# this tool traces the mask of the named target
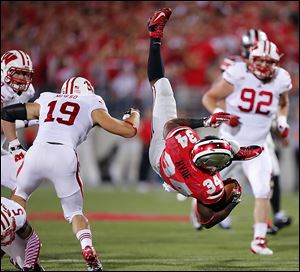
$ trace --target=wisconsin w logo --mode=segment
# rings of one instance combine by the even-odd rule
[[[1,63],[3,61],[5,64],[6,65],[10,62],[18,58],[17,57],[15,54],[8,52],[4,54],[1,59]]]

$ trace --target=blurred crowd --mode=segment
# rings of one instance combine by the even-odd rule
[[[172,83],[180,112],[195,116],[208,114],[201,104],[201,97],[215,79],[220,76],[219,66],[225,56],[240,55],[241,35],[250,28],[258,28],[267,33],[269,39],[275,42],[284,55],[281,64],[292,75],[293,89],[290,94],[291,104],[289,119],[291,126],[291,145],[297,159],[299,155],[299,63],[299,1],[140,1],[1,1],[1,55],[7,50],[20,49],[28,53],[32,58],[34,67],[34,86],[38,95],[45,91],[59,92],[63,82],[68,78],[78,75],[88,78],[94,85],[97,93],[103,97],[111,114],[119,119],[125,110],[132,106],[140,108],[143,120],[139,143],[131,147],[137,150],[134,155],[141,170],[131,175],[135,179],[147,179],[144,174],[148,166],[145,158],[150,139],[150,113],[152,105],[152,95],[147,76],[147,64],[149,40],[146,25],[147,20],[154,10],[164,7],[170,7],[173,11],[172,17],[165,32],[162,52],[165,62],[165,72]],[[104,152],[99,143],[99,137],[93,133],[89,140],[92,145],[99,145],[99,149],[80,148],[95,160],[93,184],[106,175],[98,173],[99,164],[104,163],[106,152],[116,154],[121,150],[122,142],[111,140],[111,151],[107,146]],[[111,178],[118,172],[117,179],[125,175],[111,162],[107,176]],[[23,135],[29,146],[34,135],[29,132]],[[99,150],[97,159],[90,154]],[[109,141],[104,136],[105,146]]]

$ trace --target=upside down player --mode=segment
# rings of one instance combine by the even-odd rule
[[[178,192],[186,196],[189,196],[197,199],[197,208],[200,215],[201,224],[206,228],[210,228],[224,219],[234,208],[240,202],[241,190],[240,185],[235,181],[234,197],[227,203],[221,207],[220,205],[224,194],[224,184],[229,183],[232,179],[222,181],[218,172],[230,164],[232,160],[245,160],[255,158],[264,150],[260,146],[241,147],[235,142],[231,142],[215,137],[207,137],[200,139],[193,129],[199,127],[218,127],[222,122],[231,120],[231,115],[224,112],[215,114],[209,117],[194,119],[189,119],[177,118],[176,103],[170,83],[164,76],[163,66],[160,54],[161,41],[163,34],[163,29],[171,14],[171,9],[165,8],[155,12],[148,22],[148,28],[150,39],[150,46],[148,64],[148,77],[152,87],[154,99],[152,118],[152,125],[153,133],[150,146],[149,155],[150,163],[152,167],[164,180],[163,187],[168,191]]]
[[[266,151],[259,157],[242,165],[242,170],[249,181],[255,198],[254,213],[254,236],[250,246],[252,252],[256,254],[265,255],[272,255],[273,251],[267,247],[266,232],[267,234],[267,222],[270,212],[271,182],[272,164],[267,145],[267,137],[270,131],[272,123],[273,115],[277,113],[277,128],[283,138],[287,137],[289,128],[287,121],[287,117],[289,105],[288,91],[292,88],[291,79],[289,73],[278,66],[281,56],[276,45],[268,40],[260,40],[250,50],[249,60],[246,62],[235,62],[233,65],[226,69],[221,80],[212,86],[204,95],[202,101],[208,111],[213,112],[224,111],[219,106],[219,102],[225,100],[225,107],[228,112],[236,116],[237,126],[222,125],[220,128],[220,135],[228,139],[235,140],[242,144],[250,144],[257,143],[265,147]],[[230,172],[237,163],[233,163],[230,167],[221,172],[222,177],[232,176]]]
[[[23,271],[45,271],[39,263],[39,259],[41,243],[38,235],[31,226],[27,220],[26,213],[23,207],[17,203],[11,200],[1,196],[1,260],[5,253],[9,255],[11,263],[17,268]]]
[[[78,159],[76,151],[77,146],[85,140],[89,131],[95,126],[99,126],[109,132],[126,138],[130,138],[136,135],[140,117],[138,110],[130,109],[124,116],[122,121],[110,116],[104,101],[100,96],[95,95],[93,86],[87,79],[80,77],[74,77],[67,80],[63,85],[60,94],[45,92],[33,103],[19,104],[6,107],[2,109],[3,130],[11,146],[21,147],[16,135],[15,126],[15,119],[29,120],[39,118],[39,131],[33,144],[26,153],[23,165],[17,178],[17,187],[12,199],[25,207],[29,197],[45,179],[50,180],[54,186],[62,207],[65,219],[72,224],[72,229],[80,243],[82,251],[82,255],[88,266],[88,271],[102,271],[103,268],[92,242],[92,235],[89,223],[83,212],[83,185],[80,175]]]

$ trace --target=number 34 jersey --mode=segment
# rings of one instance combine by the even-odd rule
[[[92,116],[91,115],[92,111],[99,109],[107,111],[107,108],[103,99],[99,96],[90,94],[84,95],[61,94],[45,92],[41,94],[39,98],[34,102],[40,104],[39,129],[35,142],[54,142],[63,144],[75,148],[86,139],[88,133],[93,126]]]
[[[191,152],[196,142],[200,140],[199,136],[197,135],[195,131],[188,127],[178,127],[169,132],[166,138],[165,148],[160,159],[160,173],[165,182],[178,192],[186,196],[192,196],[204,204],[212,204],[218,202],[222,197],[224,193],[224,186],[219,174],[211,175],[204,173],[195,166],[191,158]]]
[[[279,67],[278,67],[274,78],[270,81],[265,83],[257,78],[248,70],[245,62],[236,62],[223,72],[223,79],[233,85],[234,91],[225,99],[226,105],[226,112],[236,115],[240,117],[241,126],[233,128],[223,123],[220,128],[220,132],[223,137],[227,139],[233,139],[237,141],[242,145],[263,145],[271,128],[272,116],[277,112],[280,95],[284,92],[289,91],[292,87],[290,75],[287,71]]]

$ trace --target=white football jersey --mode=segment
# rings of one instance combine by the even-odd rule
[[[272,116],[277,112],[280,95],[284,92],[289,91],[292,87],[291,79],[289,73],[282,68],[278,67],[276,74],[270,82],[264,83],[253,75],[247,68],[246,63],[242,62],[236,62],[223,72],[223,79],[233,85],[234,89],[232,93],[226,98],[226,112],[236,115],[240,117],[241,126],[233,128],[223,123],[220,128],[220,132],[221,136],[227,139],[232,139],[237,141],[242,145],[263,145],[271,128]]]
[[[1,204],[2,204],[8,209],[9,209],[13,216],[14,216],[16,224],[16,231],[23,227],[26,221],[26,213],[23,207],[16,202],[11,200],[4,197],[1,197]]]
[[[97,109],[108,111],[104,101],[99,95],[83,95],[61,94],[45,92],[41,94],[39,98],[35,102],[40,104],[39,128],[37,136],[34,142],[52,142],[61,143],[70,146],[75,149],[76,147],[86,139],[88,133],[93,125],[91,113]]]
[[[20,103],[25,103],[29,101],[34,96],[35,92],[33,85],[31,83],[27,91],[23,92],[19,95],[7,84],[5,82],[1,81],[1,103],[2,107],[3,107]],[[1,133],[1,148],[2,150],[3,145],[5,141],[5,137],[3,133]],[[3,152],[5,151],[0,150]]]

